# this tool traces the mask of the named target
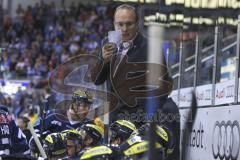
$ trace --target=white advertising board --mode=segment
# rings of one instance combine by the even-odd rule
[[[179,107],[187,107],[191,106],[192,96],[193,87],[189,87],[191,88],[186,88],[180,89]]]
[[[212,84],[208,84],[208,85],[197,86],[196,89],[196,97],[198,106],[208,106],[212,104]]]
[[[240,77],[239,80],[238,85],[239,83],[238,88],[238,102],[240,102]]]
[[[234,101],[234,93],[235,81],[234,79],[232,80],[226,81],[221,83],[217,83],[215,89],[215,105],[219,105],[224,104],[233,103]]]
[[[29,84],[31,82],[28,80],[5,80],[7,81],[0,80],[1,85],[0,86],[0,91],[5,94],[12,95],[16,93],[18,90],[20,86],[21,90],[25,90]]]
[[[184,146],[186,150],[185,155],[185,160],[240,160],[240,125],[239,127],[240,119],[239,115],[240,111],[240,106],[238,105],[236,106],[226,106],[211,108],[199,108],[197,114],[194,125],[193,125],[192,129],[187,129],[183,128],[184,121],[187,119],[186,116],[188,113],[189,109],[180,109],[181,119],[181,135],[186,135],[183,141],[186,142]]]
[[[169,96],[170,97],[172,98],[174,102],[178,105],[178,90],[173,90]]]

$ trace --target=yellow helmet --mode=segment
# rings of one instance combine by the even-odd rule
[[[66,153],[65,146],[65,137],[60,133],[52,133],[48,135],[47,136],[44,140],[43,145],[43,147],[45,151],[48,155],[48,156],[53,157],[63,155]]]
[[[117,138],[121,138],[122,140],[123,141],[124,141],[129,138],[132,133],[136,130],[137,130],[136,126],[131,122],[126,120],[118,120],[114,122],[113,122],[110,127],[111,133],[112,133],[111,136],[111,141]]]
[[[65,135],[65,140],[73,140],[75,144],[79,144],[79,145],[83,146],[83,139],[81,134],[78,130],[72,129],[73,130],[68,130],[64,133]]]
[[[79,102],[92,103],[93,101],[93,100],[92,96],[85,91],[80,90],[76,90],[73,94],[72,99],[73,102],[75,103]]]
[[[104,135],[104,129],[94,124],[85,124],[79,129],[82,129],[87,132],[87,134],[91,137],[92,137],[95,142],[100,142],[102,139]]]

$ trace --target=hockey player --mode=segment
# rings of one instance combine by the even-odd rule
[[[66,145],[66,150],[68,158],[68,159],[72,159],[77,158],[79,157],[80,153],[84,147],[82,135],[76,130],[70,130],[67,134],[65,139]]]
[[[27,144],[27,141],[25,136],[21,130],[16,124],[9,112],[6,106],[0,105],[0,155],[6,155],[21,154],[26,155],[31,153]]]
[[[63,110],[53,109],[55,110],[49,110],[46,114],[45,119],[39,119],[34,128],[36,128],[36,132],[38,133],[42,131],[43,136],[48,134],[51,133],[55,133],[60,132],[64,130],[71,129],[80,127],[84,124],[92,122],[88,119],[86,117],[89,111],[91,105],[93,101],[92,97],[86,92],[84,91],[78,90],[73,93],[72,99],[72,103],[67,111]],[[44,124],[43,125],[43,126],[40,125]]]
[[[103,139],[103,136],[104,132],[103,128],[100,127],[94,124],[86,124],[82,126],[79,130],[80,134],[82,135],[83,141],[85,147],[83,148],[86,150],[95,146],[100,145]]]
[[[76,158],[80,152],[83,148],[83,142],[82,137],[78,131],[74,129],[70,130],[66,130],[60,133],[53,133],[48,135],[44,140],[43,144],[44,149],[48,156],[48,158],[60,158],[67,157],[63,159],[65,159]]]
[[[35,124],[34,128],[40,139],[44,139],[48,134],[55,133],[60,133],[61,131],[79,128],[80,127],[84,124],[90,123],[94,123],[92,121],[87,118],[86,118],[93,100],[92,96],[90,96],[87,92],[79,90],[78,90],[73,93],[72,100],[72,102],[68,110],[58,110],[60,109],[49,110],[46,114],[46,115],[44,119],[40,118],[38,120]],[[39,152],[38,151],[38,150],[32,137],[29,142],[31,150],[35,153]]]
[[[120,145],[119,150],[122,154],[122,158],[125,159],[137,160],[142,159],[147,159],[147,155],[146,154],[148,150],[149,144],[148,137],[147,139],[147,134],[149,131],[149,123],[142,125],[139,129],[133,132],[133,133],[128,140]],[[156,150],[159,156],[155,158],[157,159],[155,160],[165,160],[169,157],[168,156],[172,154],[174,150],[174,143],[175,139],[173,136],[172,132],[165,126],[156,125],[156,131],[155,129],[156,135],[156,142],[155,144]]]
[[[44,150],[46,153],[48,158],[61,158],[65,156],[66,155],[65,142],[65,136],[66,134],[62,132],[60,133],[52,133],[46,136],[46,137],[43,141],[43,146]]]
[[[110,143],[113,145],[119,145],[123,143],[124,141],[128,139],[133,132],[133,131],[137,130],[136,126],[132,123],[130,121],[124,120],[118,120],[114,122],[113,122],[110,127],[111,134]]]

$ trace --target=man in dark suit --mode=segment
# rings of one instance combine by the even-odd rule
[[[113,82],[110,77],[114,77],[111,72],[117,70],[118,66],[123,67],[125,71],[129,69],[125,63],[121,61],[131,62],[147,62],[147,40],[139,31],[139,25],[138,16],[135,8],[129,5],[123,4],[116,8],[114,16],[114,26],[115,30],[120,30],[122,34],[122,43],[118,50],[115,44],[109,43],[107,39],[103,43],[101,52],[99,58],[101,59],[97,65],[93,68],[92,73],[92,78],[97,86],[103,83],[107,80],[108,90],[115,92],[118,88],[113,88]],[[132,121],[138,127],[143,124],[146,117],[145,109],[146,103],[139,101],[135,107],[129,107],[124,101],[123,103],[123,98],[119,96],[119,102],[115,110],[110,113],[110,122],[119,119],[123,119]],[[172,131],[174,136],[175,146],[173,157],[171,156],[169,160],[173,159],[177,160],[179,156],[179,146],[180,126],[178,122],[173,120],[172,122],[162,121],[159,119],[163,125],[167,125],[167,127]],[[161,116],[171,114],[174,116],[179,115],[179,111],[176,105],[171,98],[167,98],[167,94],[161,98],[161,108],[159,107],[161,111]],[[126,86],[127,81],[123,81],[121,86]],[[117,78],[120,82],[119,78]]]
[[[116,10],[114,16],[114,24],[115,30],[120,30],[122,34],[122,43],[120,47],[121,57],[118,57],[120,62],[122,58],[127,55],[128,61],[131,62],[146,62],[147,60],[147,42],[146,38],[141,35],[138,31],[139,31],[138,22],[138,16],[136,11],[135,8],[129,5],[120,5]],[[108,89],[112,91],[113,91],[113,89],[109,78],[110,70],[110,61],[113,55],[116,55],[117,51],[116,45],[112,43],[108,43],[105,39],[101,52],[100,57],[102,59],[101,63],[98,63],[94,68],[92,72],[92,76],[94,80],[96,85],[102,84],[103,83],[107,80]],[[113,114],[115,116],[110,116],[111,119],[119,119],[114,113],[120,113],[116,110]],[[126,107],[120,101],[120,103],[117,108]],[[117,67],[118,64],[113,65]],[[129,110],[129,108],[126,109]]]

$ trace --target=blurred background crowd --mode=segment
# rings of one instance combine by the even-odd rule
[[[25,9],[19,3],[16,12],[17,17],[5,17],[3,21],[3,30],[1,38],[2,43],[1,48],[0,77],[4,80],[0,82],[3,87],[6,80],[13,79],[26,79],[30,82],[23,91],[21,86],[18,88],[16,93],[10,96],[2,93],[0,97],[1,104],[4,104],[8,106],[10,110],[14,111],[14,115],[18,116],[25,111],[29,114],[37,113],[38,107],[43,105],[44,98],[45,99],[52,93],[48,87],[48,79],[49,75],[58,65],[63,63],[75,56],[81,54],[97,54],[102,40],[104,37],[112,27],[112,21],[114,10],[114,5],[108,4],[109,5],[100,4],[96,5],[88,4],[81,4],[77,5],[72,3],[70,7],[56,7],[55,3],[53,2],[47,4],[42,1],[33,6],[29,6]]]
[[[2,47],[5,49],[2,54],[1,65],[3,76],[7,78],[11,78],[16,76],[19,78],[23,77],[40,78],[46,78],[49,72],[59,64],[64,62],[77,54],[81,54],[85,53],[94,54],[100,43],[103,37],[112,26],[113,7],[110,5],[106,6],[102,5],[92,6],[94,5],[83,5],[81,4],[77,6],[73,4],[68,8],[63,7],[61,8],[56,8],[54,2],[47,4],[43,3],[38,3],[34,6],[29,6],[24,10],[20,3],[16,11],[18,17],[12,18],[4,18],[3,27]]]

